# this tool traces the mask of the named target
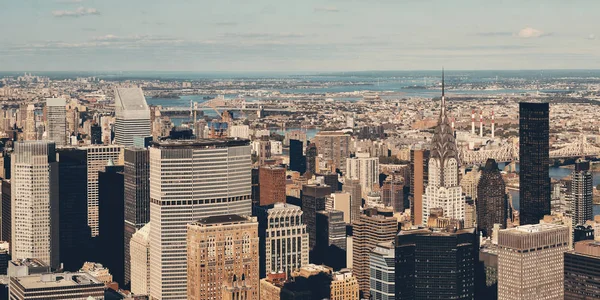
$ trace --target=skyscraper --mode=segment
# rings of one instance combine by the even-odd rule
[[[143,92],[141,88],[116,88],[114,92],[115,104],[115,143],[124,146],[133,146],[133,136],[150,136],[151,132],[150,111],[146,102]]]
[[[58,164],[56,160],[55,144],[52,142],[40,141],[16,142],[12,162],[12,169],[13,175],[11,180],[12,210],[12,255],[13,259],[37,258],[56,269],[59,265],[59,212],[58,177]]]
[[[352,251],[353,259],[353,272],[359,283],[360,289],[362,296],[368,298],[370,287],[369,253],[379,244],[386,242],[392,242],[398,230],[397,219],[393,217],[393,211],[379,211],[376,209],[367,209],[364,214],[360,216],[359,220],[353,222],[353,247]]]
[[[350,155],[350,135],[340,131],[319,131],[314,138],[314,142],[318,152],[328,164],[331,168],[331,171],[335,171],[335,169],[339,169],[343,173],[345,173],[346,165],[346,160]]]
[[[23,133],[24,134],[24,138],[23,140],[29,141],[33,141],[37,140],[36,126],[35,113],[35,108],[34,104],[28,104],[26,110],[26,116]]]
[[[291,204],[281,203],[275,203],[274,205],[259,207],[256,208],[259,225],[258,234],[260,241],[259,253],[260,265],[260,277],[263,278],[271,273],[283,272],[288,275],[292,272],[309,263],[309,257],[308,234],[303,219],[303,213],[300,207]]]
[[[564,284],[563,277],[564,253],[569,250],[569,230],[567,226],[550,224],[538,224],[534,225],[525,225],[500,231],[498,238],[499,251],[498,258],[498,293],[499,299],[513,300],[522,299],[563,299]]]
[[[115,166],[111,160],[104,170],[99,172],[98,177],[99,197],[99,234],[97,240],[96,250],[98,251],[98,258],[101,263],[111,271],[114,281],[118,282],[120,286],[124,286],[124,266],[125,262],[124,249],[124,191],[124,183],[123,166]]]
[[[384,180],[381,190],[381,196],[383,204],[394,209],[394,212],[404,212],[405,206],[404,187],[404,183],[403,179],[399,174],[393,173]]]
[[[125,214],[124,235],[124,256],[125,260],[124,271],[124,280],[126,288],[131,280],[130,272],[131,273],[129,261],[130,253],[130,241],[134,233],[150,221],[150,201],[149,156],[149,150],[142,148],[128,148],[124,150],[124,197],[125,205],[124,210]]]
[[[362,190],[363,196],[365,196],[370,192],[374,190],[373,187],[379,184],[379,157],[370,157],[369,153],[357,153],[355,157],[346,159],[346,177],[353,179],[358,179],[360,183]]]
[[[299,140],[291,139],[290,142],[290,148],[289,152],[290,160],[290,170],[300,172],[298,173],[302,174],[306,172],[306,159],[304,155],[304,146],[303,142]]]
[[[260,206],[277,203],[282,203],[286,201],[286,171],[284,168],[275,166],[264,166],[259,168],[259,182]]]
[[[85,261],[91,258],[85,256],[92,250],[90,247],[90,229],[87,222],[87,151],[74,148],[63,148],[57,150],[57,154],[59,179],[59,194],[60,204],[59,208],[60,248],[60,262],[64,264],[64,270],[73,272],[78,271]]]
[[[520,184],[520,225],[536,224],[546,215],[550,214],[551,206],[551,183],[549,175],[549,103],[527,103],[521,102],[519,106],[519,156],[520,170],[519,174]]]
[[[311,173],[309,174],[313,174],[317,173],[316,159],[317,155],[317,148],[315,144],[313,143],[309,143],[306,150],[306,171]]]
[[[431,209],[442,208],[444,216],[454,219],[461,220],[465,220],[465,198],[462,193],[462,189],[459,183],[459,176],[458,168],[459,164],[457,148],[453,130],[446,112],[446,101],[444,93],[444,79],[442,73],[442,87],[441,110],[431,143],[430,159],[428,165],[428,183],[423,196],[422,211],[422,224],[427,225],[428,219]]]
[[[590,161],[579,161],[575,163],[575,168],[571,175],[571,192],[570,196],[571,206],[571,216],[573,220],[573,225],[583,225],[587,221],[593,219],[593,176],[590,170]]]
[[[565,252],[564,261],[564,299],[575,300],[597,299],[600,295],[600,278],[599,274],[600,266],[600,242],[591,240],[576,242],[574,251]]]
[[[1,186],[2,195],[1,198],[2,203],[1,210],[2,210],[1,215],[2,216],[1,221],[2,226],[1,229],[2,236],[2,240],[9,242],[10,252],[12,253],[13,244],[12,241],[12,219],[11,182],[10,180],[2,179]]]
[[[149,242],[150,222],[134,233],[130,240],[130,256],[124,259],[129,262],[130,278],[131,292],[138,295],[150,295],[150,247]]]
[[[428,184],[428,165],[430,154],[430,150],[418,149],[411,149],[411,176],[410,189],[411,217],[414,224],[423,224],[423,217],[422,213],[423,205],[423,196],[425,188]]]
[[[402,300],[411,299],[475,299],[475,266],[478,260],[479,247],[477,235],[474,228],[458,230],[447,230],[417,229],[400,231],[396,239],[396,249],[395,258],[396,262],[395,273],[396,299]]]
[[[193,300],[210,299],[224,300],[235,299],[259,300],[259,269],[258,254],[259,250],[258,225],[255,218],[242,217],[238,215],[222,215],[203,218],[187,226],[187,251],[188,255],[187,272],[188,281],[187,288],[187,299]]]
[[[391,300],[395,300],[395,249],[393,241],[379,244],[370,252],[369,259],[369,265],[371,277],[370,278],[370,294],[372,299]]]
[[[346,225],[344,221],[344,216],[342,211],[336,210],[323,210],[317,212],[316,219],[317,232],[316,243],[313,253],[315,257],[311,257],[311,263],[322,264],[332,267],[335,270],[339,270],[346,267]]]
[[[150,149],[150,217],[152,224],[150,231],[151,263],[151,297],[158,299],[185,299],[187,294],[187,274],[186,229],[187,224],[206,217],[230,214],[251,215],[251,154],[248,140],[219,139],[217,140],[207,140],[165,141],[154,143]]]
[[[493,230],[494,224],[501,224],[503,228],[506,228],[506,221],[508,217],[508,205],[506,193],[505,184],[497,164],[494,159],[488,159],[484,168],[483,168],[477,188],[477,193],[478,197],[476,201],[477,217],[477,224],[478,230],[482,232],[486,236],[491,236]]]
[[[46,98],[47,122],[48,126],[47,131],[47,140],[54,141],[57,146],[63,146],[67,144],[66,125],[66,106],[65,99],[61,98]]]
[[[350,221],[352,222],[360,218],[360,210],[362,206],[362,193],[361,188],[360,181],[356,179],[350,179],[346,178],[345,183],[342,188],[343,191],[350,194]]]
[[[88,225],[91,229],[91,233],[94,237],[98,235],[98,224],[99,220],[98,205],[98,172],[104,170],[110,159],[116,164],[121,165],[123,160],[123,147],[118,145],[111,145],[99,146],[88,146],[77,148],[87,151],[87,203],[88,207],[87,211],[88,219]]]
[[[316,244],[317,227],[316,222],[316,216],[317,212],[325,209],[326,198],[331,192],[330,187],[326,185],[314,184],[302,186],[302,210],[304,213],[303,218],[305,222],[309,236],[309,249],[312,251]]]

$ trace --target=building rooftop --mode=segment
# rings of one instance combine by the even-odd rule
[[[136,110],[149,111],[147,103],[141,88],[115,88],[115,109],[130,110]]]
[[[565,227],[566,226],[549,223],[543,223],[539,224],[536,224],[524,225],[516,227],[503,230],[503,231],[507,233],[518,234],[525,234],[536,233],[540,232],[560,229],[565,228]]]
[[[65,107],[66,105],[66,100],[63,98],[47,98],[46,101],[46,105],[49,106],[60,106]]]
[[[10,262],[12,264],[16,266],[20,266],[37,267],[47,267],[48,265],[42,261],[36,258],[28,258],[26,259],[14,260]]]
[[[183,140],[170,140],[170,139],[159,141],[155,141],[151,143],[152,147],[157,148],[215,148],[224,147],[245,146],[250,144],[249,140],[245,139],[233,138],[228,138],[226,139],[205,139]]]
[[[95,284],[104,285],[104,284],[89,274],[85,273],[58,273],[54,274],[47,274],[18,277],[13,277],[15,281],[26,289],[48,289],[61,287],[93,285]]]
[[[245,217],[238,215],[233,214],[229,215],[212,216],[200,219],[192,224],[195,225],[207,225],[224,224],[237,223],[249,221],[249,219]]]

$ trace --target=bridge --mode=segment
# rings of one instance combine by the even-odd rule
[[[243,112],[254,111],[262,111],[268,113],[287,113],[296,112],[295,108],[288,106],[276,106],[256,101],[254,102],[246,102],[244,98],[226,99],[222,96],[217,97],[200,103],[196,102],[194,103],[190,102],[190,107],[177,106],[169,107],[163,107],[160,112],[165,112],[168,114],[181,114],[186,112],[190,114],[195,111],[197,112],[209,110],[216,111],[219,115],[224,111],[239,111]]]
[[[471,150],[461,147],[459,155],[463,165],[471,165],[484,164],[490,158],[494,159],[498,162],[510,162],[519,160],[519,149],[518,144],[512,143],[506,143],[500,147],[489,149]],[[589,143],[583,134],[580,139],[572,143],[562,145],[562,147],[550,151],[550,159],[564,158],[581,157],[600,156],[600,147]]]

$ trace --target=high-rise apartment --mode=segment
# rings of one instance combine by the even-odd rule
[[[149,241],[150,223],[148,223],[133,234],[130,240],[130,257],[125,257],[125,261],[129,261],[131,292],[138,295],[150,295],[150,246]]]
[[[494,159],[488,159],[485,166],[481,172],[480,180],[477,186],[477,193],[478,197],[476,202],[477,216],[477,224],[478,230],[482,232],[486,236],[491,236],[495,224],[501,224],[502,228],[506,228],[506,224],[508,216],[508,205],[505,184],[497,164]]]
[[[124,226],[124,255],[125,259],[124,272],[124,277],[126,288],[131,280],[131,273],[129,261],[130,253],[130,241],[134,233],[150,221],[150,206],[149,151],[144,148],[128,148],[124,150],[124,199],[125,203],[124,210],[125,225]]]
[[[283,167],[275,166],[264,166],[259,168],[259,200],[260,206],[278,203],[282,203],[286,201],[286,171]]]
[[[98,235],[98,224],[99,220],[98,203],[98,172],[103,170],[111,159],[114,164],[122,165],[123,147],[118,145],[99,146],[89,146],[77,148],[87,152],[87,205],[88,225],[91,229],[91,233],[94,237]]]
[[[358,179],[361,185],[362,189],[363,197],[365,197],[369,192],[373,191],[374,186],[379,184],[379,157],[370,157],[369,153],[357,153],[355,157],[346,159],[346,177],[353,179]]]
[[[395,266],[395,277],[396,299],[402,300],[409,299],[460,299],[464,300],[475,299],[475,268],[479,254],[478,237],[473,227],[469,229],[455,230],[411,229],[413,230],[400,231],[396,239]]]
[[[395,300],[395,250],[394,243],[389,242],[379,244],[370,252],[369,259],[369,267],[371,276],[370,279],[370,294],[372,299],[391,300]]]
[[[66,125],[66,104],[65,99],[61,98],[46,98],[47,124],[48,125],[47,132],[47,140],[54,141],[57,146],[63,146],[67,144]]]
[[[187,266],[187,299],[194,300],[208,299],[227,300],[240,299],[259,300],[259,264],[258,260],[259,250],[258,224],[255,218],[244,217],[237,215],[222,215],[203,218],[187,226],[188,261]]]
[[[423,206],[423,195],[425,191],[425,188],[428,184],[428,166],[430,151],[423,149],[413,149],[410,151],[411,157],[411,168],[410,197],[411,217],[414,224],[423,224],[423,216],[422,212]]]
[[[564,253],[570,249],[568,227],[562,225],[548,224],[537,224],[533,225],[524,225],[500,231],[498,237],[499,252],[498,257],[498,293],[499,299],[513,300],[511,299],[543,299],[554,300],[563,299],[564,284],[563,275]]]
[[[583,225],[587,221],[593,219],[593,179],[589,161],[579,161],[575,163],[575,168],[571,174],[571,192],[569,196],[571,203],[571,216],[573,220],[573,225]]]
[[[303,220],[303,212],[300,207],[291,204],[281,203],[276,203],[270,206],[256,208],[259,225],[260,249],[259,247],[260,270],[260,277],[263,278],[269,274],[281,272],[288,274],[309,263],[309,256],[308,235],[306,227]]]
[[[350,222],[360,219],[360,210],[362,206],[362,192],[360,182],[359,180],[346,178],[345,183],[342,188],[343,191],[350,194]]]
[[[397,219],[393,217],[393,211],[372,209],[367,209],[364,214],[360,216],[359,220],[353,222],[353,248],[352,252],[353,258],[353,272],[359,283],[360,289],[362,296],[368,298],[370,287],[369,253],[379,244],[393,241],[395,236],[398,231]]]
[[[151,263],[151,297],[155,299],[185,299],[187,294],[187,281],[186,225],[201,218],[228,214],[251,215],[251,158],[249,142],[245,140],[223,139],[206,140],[164,141],[152,144],[150,151],[150,217],[152,224],[150,231]]]
[[[345,174],[346,164],[346,160],[350,155],[350,135],[340,131],[321,131],[313,138],[318,152],[322,156],[324,161],[330,166],[331,171],[338,169]]]
[[[150,136],[151,132],[150,111],[146,102],[143,92],[141,88],[116,88],[114,92],[115,104],[115,143],[124,146],[134,146],[133,140],[134,136]]]
[[[444,93],[444,80],[442,77],[442,87],[441,110],[431,143],[430,159],[428,165],[428,183],[423,196],[422,211],[422,224],[427,225],[429,215],[431,210],[439,208],[443,209],[444,216],[453,219],[464,220],[466,212],[465,203],[465,198],[462,192],[462,188],[459,184],[459,168],[458,151],[453,130],[446,112],[446,101]]]
[[[331,191],[330,187],[326,185],[314,184],[302,186],[302,210],[304,213],[303,218],[305,222],[309,236],[309,249],[312,250],[316,245],[317,228],[316,221],[316,216],[317,212],[325,209],[326,197],[330,195]]]
[[[405,207],[404,198],[404,181],[402,177],[395,173],[388,176],[384,181],[381,190],[381,196],[383,204],[387,207],[392,207],[395,212],[404,212]]]
[[[564,299],[575,300],[597,299],[600,295],[600,242],[592,240],[586,240],[575,243],[575,250],[570,252],[565,252],[564,261]]]
[[[12,210],[12,259],[37,258],[56,269],[59,265],[59,221],[58,164],[56,160],[55,144],[52,142],[40,141],[15,142],[15,148],[12,159],[12,171],[13,175],[11,180]]]
[[[546,215],[550,215],[551,205],[551,183],[549,173],[549,103],[519,103],[519,156],[520,170],[519,174],[520,184],[520,225],[537,224]]]

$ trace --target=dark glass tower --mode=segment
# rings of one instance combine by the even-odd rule
[[[474,228],[455,231],[437,232],[426,229],[417,229],[400,232],[396,239],[395,267],[396,273],[395,285],[396,289],[396,299],[402,300],[433,299],[474,299],[475,283],[475,267],[478,260],[478,237]]]
[[[323,264],[331,267],[335,270],[339,270],[346,267],[346,225],[344,221],[344,215],[342,211],[336,210],[325,210],[317,212],[316,219],[317,233],[315,250],[311,254],[309,257],[312,263],[319,264]]]
[[[316,216],[318,211],[325,210],[326,196],[331,195],[331,188],[326,185],[312,184],[314,185],[304,185],[302,189],[302,204],[303,218],[307,227],[307,231],[309,235],[309,250],[312,251],[316,244],[316,237],[317,231]]]
[[[82,266],[85,261],[91,259],[86,256],[90,249],[90,241],[91,231],[87,223],[87,151],[73,148],[58,149],[59,173],[59,220],[60,260],[64,265],[64,271],[78,271]]]
[[[310,174],[315,174],[316,172],[316,166],[317,148],[315,144],[316,143],[310,143],[307,148],[306,153],[306,171],[312,173]]]
[[[100,171],[98,176],[99,216],[99,234],[96,240],[96,249],[99,262],[109,269],[114,279],[120,286],[124,285],[124,224],[124,183],[123,166],[118,166],[110,165],[111,161],[109,161],[109,165],[105,167],[105,171]]]
[[[2,179],[1,186],[1,190],[2,194],[1,199],[2,203],[1,212],[2,217],[1,222],[1,226],[2,240],[9,242],[9,247],[12,251],[12,238],[11,226],[12,222],[11,217],[12,219],[11,206],[11,185],[10,180]]]
[[[571,212],[573,221],[573,225],[583,225],[587,221],[593,219],[593,176],[590,170],[590,161],[578,161],[575,165],[575,169],[571,175],[571,191],[570,195],[571,199]]]
[[[290,148],[289,152],[290,158],[290,170],[300,172],[298,173],[302,174],[306,172],[306,160],[304,154],[303,156],[303,151],[304,145],[302,141],[298,140],[290,139]]]
[[[127,289],[130,284],[130,241],[133,234],[150,221],[150,211],[149,207],[150,203],[149,174],[149,151],[144,148],[129,148],[124,151],[124,225],[124,284]]]
[[[494,224],[502,224],[503,228],[506,228],[507,212],[507,199],[506,195],[505,184],[495,159],[488,159],[485,166],[482,170],[480,180],[477,187],[477,198],[476,202],[477,212],[477,224],[478,230],[482,232],[486,236],[491,236]]]
[[[549,103],[520,103],[519,108],[519,132],[520,138],[519,143],[520,175],[520,225],[533,224],[537,224],[544,215],[550,214],[551,208],[551,183],[549,175]]]

